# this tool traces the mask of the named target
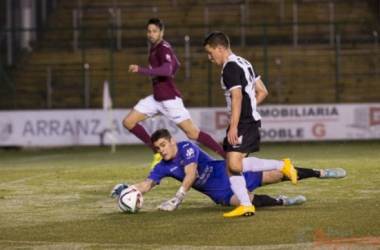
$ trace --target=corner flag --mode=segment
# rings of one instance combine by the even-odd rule
[[[112,154],[116,152],[116,140],[114,134],[113,118],[112,105],[112,101],[109,89],[109,86],[108,81],[106,81],[104,82],[103,93],[103,110],[108,111],[109,124],[110,124],[109,128],[109,132],[108,134],[111,141],[112,150]]]
[[[108,81],[106,81],[104,82],[103,95],[103,109],[105,110],[112,109],[112,101],[109,89],[109,86]]]

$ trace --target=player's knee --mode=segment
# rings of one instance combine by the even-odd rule
[[[242,172],[243,170],[243,163],[241,158],[239,157],[227,157],[226,162],[227,168],[231,170],[232,171],[238,172]]]
[[[229,172],[233,175],[237,175],[237,174],[242,172],[243,170],[243,168],[241,164],[229,164],[228,167]]]
[[[133,122],[126,117],[123,121],[122,123],[124,127],[125,128],[130,131],[131,130],[133,129],[136,124],[136,123]]]

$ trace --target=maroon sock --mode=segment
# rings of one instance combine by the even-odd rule
[[[197,141],[201,143],[207,147],[211,149],[221,156],[225,159],[226,158],[226,154],[221,145],[217,142],[208,134],[202,131],[200,131]]]
[[[144,127],[139,124],[136,124],[133,129],[129,130],[129,131],[142,141],[152,149],[153,153],[157,153],[155,147],[151,141],[150,137],[146,130],[145,131]]]

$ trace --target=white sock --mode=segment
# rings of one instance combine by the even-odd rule
[[[246,157],[248,158],[243,158],[243,172],[257,172],[273,170],[279,170],[283,167],[284,163],[283,161],[273,160],[261,159],[254,157]]]
[[[240,204],[244,206],[248,206],[252,205],[252,204],[249,197],[248,192],[246,188],[246,182],[243,176],[244,175],[234,175],[229,178],[231,186],[231,188],[239,201],[240,201]]]

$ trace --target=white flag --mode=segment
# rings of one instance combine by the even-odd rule
[[[111,109],[112,107],[112,103],[111,96],[110,94],[108,81],[106,81],[104,82],[103,95],[103,109],[106,110]]]
[[[110,94],[108,81],[105,81],[104,83],[103,94],[103,110],[108,111],[109,125],[109,131],[107,128],[106,132],[108,136],[111,141],[112,149],[112,153],[115,153],[116,151],[116,139],[114,133],[113,119],[112,104],[111,96]]]

